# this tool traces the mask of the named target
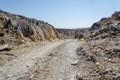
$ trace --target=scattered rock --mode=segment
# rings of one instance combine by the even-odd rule
[[[77,49],[77,55],[85,55],[85,53],[82,47],[81,47]]]
[[[71,64],[72,65],[77,65],[79,61],[79,59],[74,60]]]
[[[34,76],[34,74],[33,74],[28,78],[32,79]]]
[[[3,51],[8,49],[9,51],[9,47],[8,44],[3,44],[5,45],[0,45],[0,51]]]
[[[53,54],[51,53],[49,54],[47,55],[49,56],[53,56]]]
[[[75,76],[75,80],[83,80],[83,78],[79,73]]]
[[[13,56],[18,57],[14,54],[10,53],[5,53],[5,55]]]
[[[26,65],[27,68],[30,66]]]
[[[5,36],[5,32],[1,31],[0,32],[0,37],[4,37]]]
[[[83,78],[82,77],[78,77],[78,79],[76,80],[83,80]]]
[[[120,59],[120,49],[110,49],[112,50],[107,50],[106,53],[105,53],[108,58],[119,57]]]
[[[96,58],[95,57],[91,55],[87,55],[86,58],[87,58],[86,61],[91,61],[96,62]]]
[[[94,76],[98,76],[100,75],[96,73],[94,73],[90,75]]]
[[[96,66],[99,66],[101,64],[98,62],[96,62]]]
[[[16,80],[27,80],[29,75],[28,73],[22,73],[18,76],[21,76]]]
[[[120,80],[120,73],[116,75],[114,79],[115,80]]]
[[[74,76],[73,74],[70,78],[70,80],[75,80]]]

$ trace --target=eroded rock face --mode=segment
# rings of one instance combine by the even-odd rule
[[[112,16],[112,17],[107,18],[103,18],[98,22],[94,23],[90,29],[89,30],[91,34],[90,37],[93,39],[102,39],[107,37],[120,36],[120,12],[115,12]]]
[[[99,21],[93,24],[92,27],[87,30],[84,34],[86,34],[86,38],[85,43],[87,43],[83,46],[87,45],[85,46],[87,47],[83,47],[86,55],[85,56],[86,58],[84,59],[90,63],[93,62],[93,63],[91,66],[90,64],[88,65],[93,67],[89,68],[90,70],[90,71],[88,70],[92,76],[91,75],[92,79],[97,80],[119,80],[120,64],[119,66],[120,58],[120,12],[115,12],[111,17],[107,18],[103,18]],[[112,74],[113,72],[114,74],[114,75]],[[87,34],[90,33],[89,35]]]
[[[39,20],[33,19],[28,18],[20,15],[11,14],[3,11],[0,11],[0,37],[6,38],[5,37],[6,35],[7,39],[11,39],[9,38],[15,39],[27,41],[29,39],[33,40],[31,41],[36,41],[49,40],[53,40],[58,39],[58,35],[56,31],[53,26],[45,22]]]

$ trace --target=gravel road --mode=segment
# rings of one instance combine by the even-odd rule
[[[71,65],[71,62],[77,59],[76,52],[77,47],[78,49],[80,42],[76,40],[73,40],[69,39],[71,40],[57,41],[49,42],[49,43],[42,46],[34,46],[32,51],[31,49],[29,53],[29,49],[26,48],[26,51],[24,51],[24,54],[10,61],[9,61],[1,67],[0,68],[0,80],[72,80],[71,76],[73,76],[77,70],[77,66],[75,66]],[[25,53],[26,52],[28,53]]]

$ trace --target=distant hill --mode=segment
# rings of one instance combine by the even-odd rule
[[[56,30],[61,38],[70,38],[74,39],[74,38],[78,39],[83,38],[83,34],[86,29],[82,28],[84,29],[62,29],[56,28]]]

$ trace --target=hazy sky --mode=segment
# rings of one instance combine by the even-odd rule
[[[108,17],[116,11],[120,11],[120,0],[0,0],[0,7],[1,9],[6,11],[9,12],[26,16],[32,18],[36,18],[36,19],[45,21],[55,26],[55,27],[64,28],[75,28],[86,27],[90,27],[94,22],[98,21],[102,18],[104,17]]]

